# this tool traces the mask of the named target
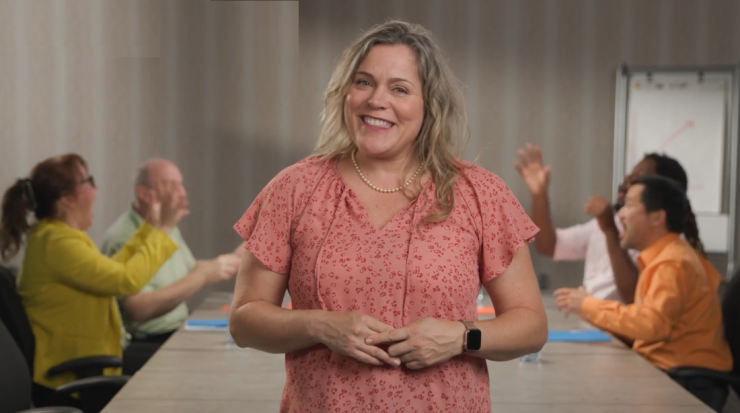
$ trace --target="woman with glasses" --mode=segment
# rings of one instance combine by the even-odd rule
[[[34,379],[34,400],[37,406],[70,403],[55,396],[53,389],[76,378],[70,373],[47,378],[49,368],[73,359],[103,355],[122,356],[122,328],[115,297],[134,294],[142,289],[178,247],[168,235],[187,209],[175,203],[177,198],[167,195],[152,205],[146,213],[146,222],[119,253],[110,258],[102,254],[86,233],[92,222],[92,210],[97,190],[93,177],[89,175],[85,161],[79,155],[69,154],[44,160],[34,167],[29,178],[17,180],[3,195],[0,228],[0,256],[4,262],[16,255],[25,241],[25,254],[17,282],[18,289],[35,337]],[[120,369],[106,369],[105,374],[120,374]],[[28,212],[34,213],[35,222],[28,222]]]

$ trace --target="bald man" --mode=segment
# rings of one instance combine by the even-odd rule
[[[180,247],[159,270],[146,287],[139,294],[120,298],[119,303],[125,327],[132,335],[132,341],[123,353],[124,374],[134,374],[166,340],[175,331],[184,323],[188,316],[188,310],[185,301],[204,286],[232,278],[237,272],[243,248],[239,247],[232,253],[222,255],[210,260],[196,260],[177,227],[169,235]],[[187,193],[183,185],[183,177],[176,165],[164,159],[153,159],[144,163],[139,169],[135,183],[135,198],[128,211],[121,215],[107,231],[101,249],[107,256],[117,253],[144,221],[142,212],[168,188],[187,206]]]

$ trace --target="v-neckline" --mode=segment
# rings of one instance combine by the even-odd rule
[[[407,212],[411,207],[415,208],[419,198],[422,193],[426,193],[429,189],[429,185],[433,184],[433,179],[429,179],[429,181],[423,185],[421,190],[415,199],[414,199],[407,205],[392,216],[382,227],[378,228],[370,216],[367,208],[355,191],[347,184],[338,169],[339,157],[334,160],[333,171],[337,176],[341,183],[349,193],[349,194],[357,203],[362,208],[363,219],[368,222],[374,233],[379,234],[384,233],[387,228],[396,221],[398,217]]]
[[[362,209],[363,219],[367,221],[373,229],[374,233],[379,234],[384,233],[387,228],[397,220],[400,215],[405,215],[410,208],[414,207],[418,199],[418,197],[410,202],[410,203],[394,214],[382,227],[378,228],[377,226],[370,216],[367,208],[356,193],[356,192],[349,187],[345,182],[345,186],[350,195],[354,200]]]

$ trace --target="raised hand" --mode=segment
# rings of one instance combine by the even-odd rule
[[[189,213],[187,201],[188,200],[177,193],[177,189],[174,183],[163,183],[157,192],[160,194],[161,202],[159,219],[161,228],[170,230],[177,226],[180,220]]]
[[[548,165],[543,167],[540,147],[527,143],[525,149],[518,149],[519,162],[514,164],[517,170],[524,180],[527,187],[532,195],[541,195],[546,193],[549,182],[549,175],[552,168]]]
[[[161,202],[157,194],[156,190],[152,189],[147,189],[148,196],[148,200],[149,201],[145,202],[141,199],[140,204],[144,210],[142,218],[151,226],[157,228],[160,226],[161,207]]]
[[[618,231],[614,219],[614,213],[611,204],[605,198],[598,196],[591,196],[588,200],[584,207],[584,212],[593,217],[596,218],[600,228],[603,232],[614,231]]]

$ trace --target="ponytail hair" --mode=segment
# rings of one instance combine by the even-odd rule
[[[0,223],[0,259],[4,262],[9,260],[15,256],[23,245],[25,235],[29,232],[31,225],[28,218],[28,213],[33,212],[37,220],[57,217],[57,201],[64,195],[73,190],[80,177],[79,167],[87,169],[87,165],[83,158],[76,154],[69,154],[61,156],[50,158],[36,165],[31,172],[30,178],[24,179],[19,179],[5,191],[2,201]]]
[[[654,162],[657,175],[663,176],[675,180],[685,192],[687,192],[688,186],[688,180],[686,172],[678,161],[664,154],[650,153],[644,156]],[[695,216],[687,197],[686,214],[683,227],[683,234],[691,246],[702,256],[706,258],[706,253],[702,242],[699,237],[699,231]]]
[[[0,221],[0,257],[3,262],[8,260],[16,255],[22,243],[22,239],[24,235],[30,228],[28,221],[28,212],[34,205],[29,202],[29,198],[26,193],[29,189],[32,194],[32,189],[30,180],[24,179],[18,179],[5,193],[2,200],[2,217]]]
[[[687,198],[686,203],[687,210],[684,223],[684,229],[683,233],[688,243],[702,256],[706,259],[706,253],[702,242],[699,237],[699,231],[695,215],[692,210],[690,203]]]

